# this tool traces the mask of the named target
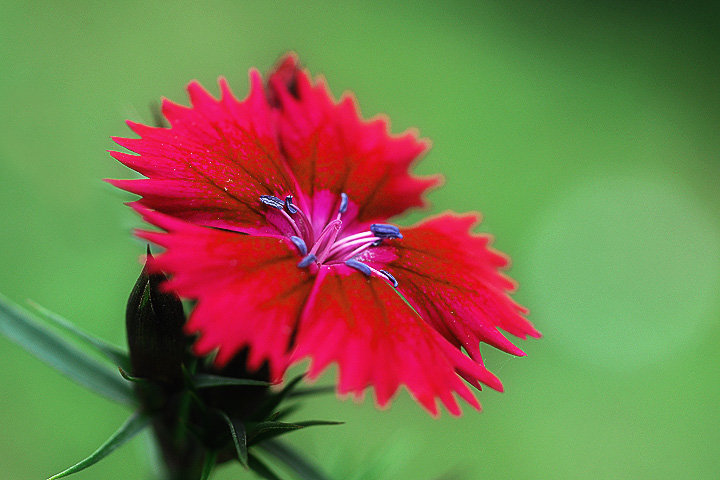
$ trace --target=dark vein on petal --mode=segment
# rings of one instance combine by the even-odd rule
[[[455,280],[450,280],[439,276],[422,273],[420,271],[398,264],[391,264],[393,269],[399,269],[432,281],[436,283],[440,283],[450,288],[468,293],[477,293],[475,290],[467,286],[458,285]],[[488,288],[483,282],[479,282],[485,287]],[[402,281],[401,283],[400,289],[402,289]]]
[[[375,305],[382,315],[382,321],[385,325],[389,327],[391,323],[388,314],[387,310],[382,303],[375,289],[375,283],[370,279],[368,287],[375,301]]]
[[[241,163],[240,158],[233,155],[235,151],[230,144],[230,139],[220,128],[217,124],[213,123],[208,120],[209,125],[218,133],[219,138],[225,146],[225,153],[224,158],[228,160],[242,171],[249,177],[253,179],[257,185],[265,189],[268,194],[275,193],[262,180],[248,170],[246,166]],[[241,128],[236,124],[238,132],[242,139],[247,141],[257,147],[258,145],[251,133]],[[260,149],[269,157],[267,153],[261,147]]]

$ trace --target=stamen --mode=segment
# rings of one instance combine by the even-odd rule
[[[260,201],[264,204],[282,211],[285,204],[280,198],[271,195],[260,195]]]
[[[297,248],[300,254],[304,256],[307,255],[307,248],[306,244],[303,239],[297,236],[291,236],[290,239]]]
[[[367,243],[365,244],[360,246],[353,250],[349,253],[344,253],[343,257],[348,258],[352,258],[356,256],[360,253],[369,248],[375,245],[374,243]]]
[[[379,272],[392,282],[393,286],[393,287],[397,288],[399,284],[397,280],[394,277],[394,276],[385,270],[379,270]]]
[[[293,216],[293,220],[298,226],[301,231],[302,229],[302,234],[298,233],[298,235],[307,240],[307,244],[314,244],[314,235],[312,229],[312,224],[307,216],[299,207],[292,203],[293,196],[287,196],[284,205]]]
[[[371,268],[367,265],[361,262],[356,260],[351,259],[344,262],[346,266],[353,268],[360,271],[367,276],[371,276],[372,272]]]
[[[386,224],[372,224],[370,227],[371,232],[377,237],[382,238],[392,239],[396,238],[401,239],[403,237],[398,228],[398,227],[392,225]]]
[[[265,205],[278,210],[281,216],[285,218],[295,234],[285,233],[303,258],[296,264],[300,268],[308,268],[314,263],[321,265],[336,265],[344,263],[348,267],[358,270],[367,276],[375,275],[389,282],[397,289],[398,282],[393,275],[384,270],[378,270],[360,261],[353,259],[368,249],[380,245],[387,239],[399,239],[404,238],[398,227],[388,224],[371,224],[368,230],[338,238],[343,225],[341,218],[347,211],[349,204],[349,197],[343,191],[340,195],[340,202],[336,219],[329,221],[315,240],[312,223],[302,209],[293,203],[293,195],[286,195],[284,200],[273,195],[259,195],[260,202]]]
[[[366,245],[371,246],[375,244],[371,239],[376,237],[370,237],[370,239],[366,238],[359,238],[350,241],[346,241],[346,239],[336,242],[330,250],[328,256],[331,256],[339,254],[342,252],[349,252],[352,248],[356,248],[357,245]],[[350,258],[354,255],[349,255],[348,258]]]
[[[341,203],[339,209],[339,213],[342,214],[346,212],[347,211],[348,203],[348,198],[347,194],[343,193],[341,193]]]
[[[288,200],[284,202],[279,198],[271,195],[261,195],[259,198],[262,203],[271,207],[279,210],[281,214],[288,222],[296,234],[299,236],[303,235],[294,219],[287,213],[284,209]],[[298,210],[290,203],[288,210],[292,208],[296,213]],[[288,196],[291,202],[292,197]]]
[[[296,214],[298,210],[296,209],[292,203],[293,196],[289,195],[287,196],[286,196],[284,204],[290,214]]]
[[[364,231],[356,234],[350,235],[341,239],[339,243],[344,243],[352,241],[363,238],[366,239],[372,239],[376,238],[372,233],[367,231]]]
[[[308,267],[317,260],[316,256],[313,254],[308,254],[296,265],[300,268],[304,268]]]

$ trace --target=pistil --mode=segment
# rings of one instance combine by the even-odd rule
[[[386,224],[371,224],[369,230],[339,238],[343,223],[342,216],[348,209],[349,200],[347,194],[341,193],[337,216],[326,225],[315,240],[312,223],[306,214],[297,205],[293,204],[291,195],[286,196],[284,200],[278,197],[270,195],[263,195],[259,197],[262,203],[279,211],[290,225],[295,235],[288,236],[302,257],[297,266],[301,268],[307,268],[313,264],[330,266],[342,264],[359,271],[368,276],[375,275],[387,281],[397,288],[398,282],[388,271],[376,269],[355,259],[358,255],[368,249],[379,245],[387,240],[403,238],[397,226]],[[308,245],[313,246],[309,251]]]
[[[319,252],[318,257],[320,264],[326,259],[329,252],[336,240],[342,225],[341,220],[337,219],[338,220],[331,221],[325,228],[315,244],[311,253]],[[321,246],[323,250],[320,250]]]

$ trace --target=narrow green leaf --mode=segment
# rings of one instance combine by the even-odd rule
[[[256,437],[267,432],[274,431],[281,431],[296,430],[302,428],[302,426],[297,424],[275,421],[266,421],[258,423],[252,428],[248,434],[248,440],[251,442]]]
[[[210,474],[215,466],[218,455],[218,451],[208,451],[205,456],[204,461],[203,467],[200,480],[208,480]]]
[[[284,387],[282,391],[284,395],[287,395],[291,393],[305,376],[305,374],[300,374],[288,382],[288,384]]]
[[[271,418],[274,420],[281,420],[291,415],[299,410],[303,406],[299,402],[285,407],[280,408],[275,414],[275,418]]]
[[[248,459],[248,445],[246,428],[243,422],[237,421],[233,421],[225,412],[218,410],[219,415],[223,418],[229,427],[230,431],[239,461],[245,468],[249,468]]]
[[[265,418],[275,411],[280,404],[294,389],[304,377],[304,375],[300,374],[290,381],[287,384],[283,389],[278,392],[271,394],[253,413],[253,418]]]
[[[301,480],[330,480],[330,478],[320,470],[320,468],[312,463],[301,454],[286,444],[277,439],[273,439],[262,443],[258,447],[289,467],[292,471],[296,473]]]
[[[256,455],[250,454],[249,457],[249,468],[258,475],[267,480],[283,480],[265,465]]]
[[[346,422],[333,421],[311,420],[309,421],[294,422],[294,424],[302,427],[319,426],[342,425]]]
[[[148,425],[150,421],[150,417],[144,413],[137,412],[130,417],[113,435],[94,452],[89,456],[80,462],[66,470],[51,477],[47,480],[55,480],[76,473],[89,467],[102,459],[127,442]]]
[[[85,353],[56,332],[41,324],[28,312],[4,297],[0,295],[0,335],[1,333],[39,359],[81,385],[97,393],[122,404],[133,405],[135,401],[131,386],[120,377],[116,371],[101,361]]]
[[[210,374],[196,374],[191,377],[194,387],[198,389],[227,386],[270,386],[274,384],[268,382],[250,379],[242,379]]]
[[[305,421],[290,423],[274,421],[269,421],[261,422],[255,425],[249,430],[248,437],[248,445],[252,445],[259,444],[275,437],[300,429],[313,426],[328,425],[338,425],[344,422],[310,420],[312,421]]]
[[[118,366],[122,367],[126,371],[130,370],[130,362],[128,353],[121,348],[85,332],[63,317],[28,299],[29,304],[46,319],[78,340],[93,348]]]
[[[311,386],[300,389],[294,390],[288,394],[288,398],[295,398],[304,396],[324,394],[335,393],[335,385],[322,385],[320,386]]]

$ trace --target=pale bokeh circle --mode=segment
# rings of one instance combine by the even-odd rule
[[[717,318],[720,281],[720,226],[708,208],[693,194],[683,189],[671,178],[647,178],[637,175],[632,177],[599,179],[580,185],[554,205],[550,205],[530,235],[531,243],[524,266],[529,274],[522,287],[527,296],[532,318],[550,343],[574,356],[611,368],[632,368],[656,362],[676,354],[678,348],[693,342],[693,337]]]

